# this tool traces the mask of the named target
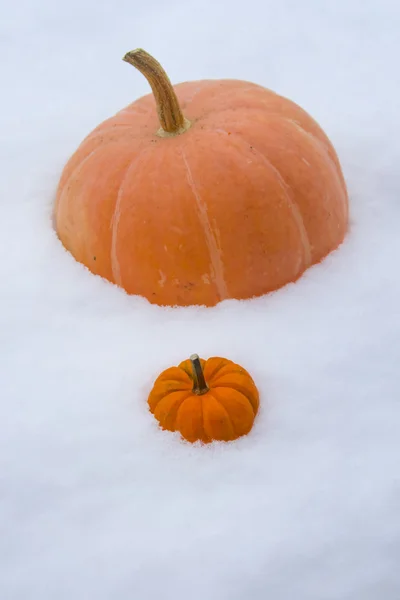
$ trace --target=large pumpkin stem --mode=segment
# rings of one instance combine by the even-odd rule
[[[173,87],[166,73],[158,61],[144,50],[140,48],[129,52],[123,57],[123,60],[134,66],[146,77],[151,87],[156,103],[161,128],[158,132],[158,135],[165,136],[173,136],[181,134],[190,127],[190,123],[183,115],[179,105],[178,100]]]
[[[206,394],[209,390],[209,389],[205,381],[204,374],[198,354],[193,354],[190,359],[192,366],[194,384],[193,387],[193,392],[198,395]]]

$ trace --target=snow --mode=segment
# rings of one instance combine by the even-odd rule
[[[257,0],[191,0],[101,3],[95,0],[58,2],[22,0],[4,5],[1,22],[0,225],[0,351],[0,599],[5,600],[171,600],[375,600],[400,598],[400,470],[400,315],[399,239],[400,83],[398,66],[400,9],[396,1]],[[121,60],[126,51],[142,46],[162,62],[174,82],[197,78],[236,77],[260,83],[298,102],[322,125],[338,151],[350,193],[351,225],[345,243],[322,263],[312,268],[295,284],[252,302],[224,302],[215,308],[166,309],[153,306],[90,274],[64,250],[53,231],[50,212],[61,168],[85,135],[98,123],[149,90],[147,81]],[[201,446],[184,443],[174,434],[160,431],[145,402],[156,374],[195,352],[202,356],[223,355],[249,368],[261,392],[261,410],[251,434],[233,443]]]

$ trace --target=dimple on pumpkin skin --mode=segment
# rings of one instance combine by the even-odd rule
[[[317,123],[294,102],[256,84],[235,80],[207,80],[187,82],[173,86],[160,64],[143,49],[127,52],[124,60],[137,68],[149,81],[153,93],[140,98],[97,127],[85,138],[64,167],[57,191],[55,205],[55,226],[60,240],[75,258],[95,273],[125,289],[127,293],[143,296],[154,304],[184,306],[197,304],[212,306],[225,299],[245,299],[265,294],[299,278],[308,267],[320,261],[343,241],[348,227],[348,196],[339,160],[329,139]]]

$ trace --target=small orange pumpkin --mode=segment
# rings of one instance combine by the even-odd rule
[[[189,360],[183,361],[179,366],[166,369],[157,378],[149,395],[148,402],[150,410],[163,429],[171,431],[179,431],[183,438],[191,442],[200,441],[208,443],[214,440],[230,441],[247,434],[252,428],[259,405],[259,393],[251,376],[244,368],[225,358],[213,357],[206,360],[200,358],[196,355],[192,355]]]
[[[128,293],[142,296],[159,305],[214,305],[223,299],[244,299],[265,294],[299,278],[306,269],[322,259],[343,241],[348,225],[348,199],[345,182],[335,150],[324,132],[308,114],[292,101],[253,83],[234,80],[207,80],[181,83],[173,87],[161,65],[145,51],[140,49],[126,54],[124,60],[137,68],[148,79],[153,93],[140,98],[97,127],[86,137],[67,163],[61,176],[55,201],[55,226],[60,240],[76,259],[95,273],[124,288]]]

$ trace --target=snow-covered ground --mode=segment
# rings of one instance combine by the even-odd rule
[[[0,219],[0,600],[398,600],[400,596],[400,319],[400,70],[400,6],[397,0],[280,0],[219,0],[79,1],[24,0],[4,4],[1,12]],[[298,102],[322,125],[337,149],[350,192],[351,228],[342,247],[292,285],[256,301],[224,303],[214,308],[165,309],[153,306],[90,274],[63,249],[51,226],[52,203],[61,168],[82,139],[97,124],[150,89],[144,78],[121,60],[126,51],[142,46],[162,62],[173,82],[202,78],[234,77],[258,82]],[[147,394],[157,373],[194,353],[230,357],[250,370],[261,391],[261,410],[251,434],[233,443],[203,447],[184,443],[175,435],[160,431],[146,407]]]

